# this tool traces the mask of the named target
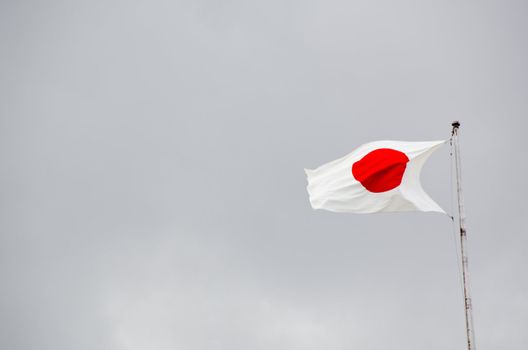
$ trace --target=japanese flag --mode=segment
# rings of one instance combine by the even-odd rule
[[[428,196],[423,189],[420,182],[420,172],[428,157],[447,141],[419,142],[387,141],[377,141],[362,145],[348,155],[312,170],[305,169],[308,182],[307,188],[312,209],[323,209],[336,212],[365,213],[408,211],[428,211],[445,213],[443,209]]]

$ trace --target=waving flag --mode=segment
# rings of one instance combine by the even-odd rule
[[[421,142],[377,141],[362,145],[344,157],[323,165],[313,170],[305,169],[308,182],[307,188],[312,208],[317,209],[323,209],[336,212],[365,213],[408,211],[429,211],[445,213],[424,191],[420,182],[420,172],[427,158],[446,141]]]

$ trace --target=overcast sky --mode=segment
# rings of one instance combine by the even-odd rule
[[[421,141],[449,138],[452,119],[460,119],[464,188],[467,208],[471,282],[478,349],[525,350],[528,344],[528,226],[526,222],[528,126],[528,6],[525,1],[435,1],[255,0],[1,1],[0,10],[0,348],[8,350],[177,350],[465,349],[463,301],[452,224],[445,215],[434,213],[356,215],[314,211],[309,207],[304,170],[343,156],[364,142],[386,139]],[[451,213],[449,148],[445,147],[432,156],[421,174],[424,187],[444,209]]]

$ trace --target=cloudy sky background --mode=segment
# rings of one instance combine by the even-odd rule
[[[449,138],[451,120],[460,118],[464,185],[467,209],[471,276],[478,349],[524,350],[528,345],[528,225],[525,219],[527,191],[528,40],[528,7],[524,1],[315,1],[311,0],[225,1],[191,0],[169,1],[1,1],[0,7],[0,348],[14,350],[57,350],[354,349],[465,349],[462,295],[451,220],[435,213],[350,215],[310,210],[303,167],[312,168],[343,155],[364,142],[383,139],[418,141]],[[432,156],[422,174],[425,189],[451,213],[449,150],[447,146]]]

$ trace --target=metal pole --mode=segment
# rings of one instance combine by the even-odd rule
[[[462,261],[462,274],[464,298],[465,310],[465,317],[467,341],[468,350],[474,350],[476,349],[475,345],[471,299],[469,287],[469,277],[467,251],[467,237],[465,225],[465,216],[462,192],[461,177],[461,166],[459,145],[458,138],[458,133],[460,124],[457,120],[452,123],[452,139],[453,153],[455,160],[456,184],[458,206],[460,238],[460,245]]]

